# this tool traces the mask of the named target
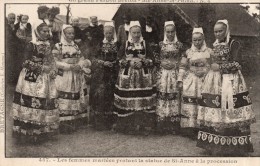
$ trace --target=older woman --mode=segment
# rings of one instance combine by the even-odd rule
[[[18,82],[15,90],[13,103],[12,108],[13,117],[14,121],[13,131],[19,135],[17,136],[22,136],[31,137],[33,141],[37,141],[45,135],[56,132],[59,126],[59,112],[56,101],[57,93],[54,80],[56,71],[55,62],[53,58],[51,53],[51,49],[49,41],[49,29],[46,23],[38,22],[34,24],[32,34],[32,40],[26,47],[24,54],[25,58],[25,62],[23,64],[23,68],[20,74]]]
[[[116,129],[127,132],[131,134],[138,132],[142,130],[144,134],[149,134],[149,133],[154,125],[155,99],[156,95],[155,91],[155,87],[153,83],[152,78],[153,57],[152,57],[148,47],[142,37],[141,32],[141,27],[139,21],[130,21],[129,37],[125,44],[121,48],[119,53],[120,59],[120,69],[115,91],[115,101],[114,103],[117,109],[115,113],[117,114],[118,118]]]
[[[113,106],[114,98],[114,90],[117,77],[118,73],[118,57],[117,59],[118,45],[114,24],[113,22],[106,22],[104,26],[104,39],[101,44],[97,54],[92,58],[92,74],[90,90],[90,100],[91,108],[93,112],[94,116],[94,127],[98,130],[111,129],[113,122],[113,116],[114,104]]]
[[[255,117],[252,108],[251,100],[243,77],[240,70],[240,65],[236,60],[240,44],[236,41],[230,38],[229,24],[227,20],[218,20],[214,27],[214,32],[216,39],[213,45],[214,47],[213,52],[211,69],[206,76],[202,87],[202,99],[199,103],[200,107],[198,111],[198,123],[201,128],[198,134],[198,142],[197,146],[203,148],[216,155],[245,155],[253,150],[250,133],[250,124],[255,121]]]
[[[160,64],[157,76],[157,91],[158,91],[156,112],[157,116],[157,131],[160,133],[174,133],[179,132],[180,118],[179,105],[177,84],[178,68],[178,64],[182,54],[183,50],[183,43],[179,42],[176,34],[176,29],[175,25],[173,21],[166,21],[164,28],[164,40],[160,44],[160,55],[157,60]]]
[[[209,67],[209,63],[210,55],[213,51],[209,48],[207,48],[204,37],[203,28],[194,28],[192,34],[192,44],[191,48],[187,50],[181,61],[180,66],[178,78],[178,84],[179,88],[183,88],[182,98],[181,103],[181,128],[182,134],[190,136],[192,138],[197,137],[197,121],[198,105],[198,101],[201,97],[201,88],[203,80],[208,71]]]

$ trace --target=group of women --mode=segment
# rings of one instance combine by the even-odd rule
[[[100,44],[98,48],[89,59],[85,59],[74,40],[74,28],[69,25],[63,25],[60,42],[51,49],[48,38],[49,34],[49,27],[43,22],[33,25],[33,33],[32,40],[27,46],[25,52],[27,59],[24,63],[14,95],[13,110],[14,125],[13,130],[18,136],[25,135],[35,140],[58,130],[62,132],[75,130],[78,126],[83,125],[82,119],[89,117],[95,129],[100,130],[110,129],[129,134],[143,134],[148,136],[152,131],[159,133],[183,134],[192,138],[197,137],[197,146],[203,148],[216,155],[223,154],[246,154],[253,151],[250,133],[250,126],[255,120],[251,102],[245,82],[240,70],[240,66],[236,59],[239,48],[239,43],[230,38],[228,20],[219,20],[214,27],[214,32],[216,39],[213,50],[207,47],[202,28],[194,28],[192,35],[192,47],[186,50],[182,43],[177,38],[175,25],[173,21],[166,21],[164,27],[164,39],[159,44],[159,54],[154,54],[149,45],[143,38],[140,23],[136,21],[130,21],[128,38],[124,45],[119,46],[113,21],[104,24],[104,39]],[[87,111],[87,83],[88,79],[90,83],[89,102],[91,109],[91,117]]]

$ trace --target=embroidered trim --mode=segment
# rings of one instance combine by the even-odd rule
[[[46,110],[52,110],[58,108],[58,103],[57,99],[53,98],[54,99],[49,99],[37,97],[33,96],[25,95],[21,93],[15,91],[14,96],[14,98],[13,103],[14,103],[21,106],[30,108]]]
[[[182,99],[183,103],[186,104],[193,104],[197,105],[198,103],[198,98],[197,97],[187,96],[183,96]]]
[[[57,126],[49,127],[50,126],[46,127],[46,126],[39,129],[31,129],[29,130],[23,129],[22,130],[20,126],[13,126],[13,131],[19,133],[21,133],[25,135],[35,135],[33,134],[39,135],[45,133],[49,133],[53,132],[58,129],[58,124]]]
[[[206,93],[202,94],[202,99],[199,99],[198,101],[200,106],[208,107],[213,108],[221,108],[221,95],[209,94],[204,94]],[[234,108],[238,108],[250,105],[252,104],[251,100],[249,96],[249,92],[247,91],[245,92],[239,93],[235,95],[233,95],[234,104]]]
[[[156,92],[156,88],[154,87],[153,89],[149,90],[133,90],[135,91],[130,90],[126,91],[122,91],[117,88],[115,88],[115,95],[122,97],[131,97],[129,98],[134,97],[132,98],[141,97],[148,97],[153,96]]]
[[[170,93],[158,92],[157,94],[157,98],[163,100],[176,100],[177,98],[178,93],[177,92],[175,93]]]
[[[49,126],[58,124],[58,117],[56,122],[48,122],[50,123],[46,122],[38,122],[36,121],[23,119],[15,116],[14,118],[13,116],[13,120],[16,120],[21,121],[25,123],[29,123],[39,125],[45,125]]]
[[[223,145],[221,146],[228,145],[233,145],[235,146],[239,144],[240,145],[250,144],[251,142],[251,137],[250,135],[242,136],[225,136],[212,134],[207,132],[199,131],[198,136],[198,140],[207,141],[209,143],[213,143],[217,145]]]
[[[214,122],[201,120],[197,120],[198,125],[201,126],[213,127],[218,129],[221,128],[228,128],[239,127],[243,127],[248,126],[256,122],[256,118],[254,116],[254,118],[243,121],[234,122],[232,123],[228,123]]]
[[[60,117],[60,121],[69,121],[78,119],[88,117],[88,114],[86,113],[82,113],[77,115],[71,116]]]
[[[152,90],[157,87],[156,86],[155,84],[153,87],[139,88],[126,88],[118,87],[120,86],[116,84],[115,86],[118,90],[125,91],[133,91],[146,90]]]
[[[60,91],[58,91],[58,98],[66,99],[73,100],[79,100],[80,98],[80,93],[79,92],[75,93]]]

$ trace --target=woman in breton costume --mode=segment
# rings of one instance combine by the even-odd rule
[[[120,62],[120,68],[118,78],[116,85],[115,94],[115,99],[114,104],[117,109],[115,113],[116,113],[118,118],[116,125],[116,129],[127,132],[130,134],[138,133],[140,131],[146,135],[151,131],[155,124],[155,107],[156,99],[155,86],[152,80],[153,58],[149,50],[149,48],[143,39],[141,33],[141,27],[139,21],[130,21],[129,37],[125,44],[121,48],[119,52]]]
[[[24,138],[24,136],[30,140],[34,141],[38,141],[39,139],[56,132],[59,126],[59,111],[57,107],[57,103],[56,99],[57,95],[54,78],[55,78],[56,74],[55,62],[52,56],[51,51],[49,40],[49,29],[46,23],[38,22],[33,25],[32,31],[32,41],[28,43],[25,49],[24,55],[26,60],[23,64],[23,68],[20,74],[14,95],[14,99],[12,107],[12,114],[14,121],[13,131]],[[20,140],[24,140],[19,137]]]
[[[176,33],[176,29],[175,25],[173,21],[166,21],[164,27],[164,40],[159,43],[160,47],[160,55],[157,59],[157,62],[159,62],[159,69],[157,75],[157,106],[156,110],[157,118],[157,131],[160,133],[174,133],[179,132],[180,115],[179,108],[178,91],[177,87],[178,65],[179,61],[184,50],[183,45],[180,41],[179,43]]]
[[[194,28],[192,34],[192,44],[191,48],[187,50],[180,63],[178,79],[178,84],[179,88],[183,88],[182,92],[181,109],[181,130],[182,134],[186,135],[192,138],[197,138],[197,123],[198,105],[198,101],[201,97],[201,93],[202,83],[204,78],[208,71],[210,66],[209,61],[212,50],[206,46],[206,43],[204,37],[203,28]]]
[[[54,56],[58,70],[58,74],[56,80],[56,84],[58,92],[58,101],[60,112],[60,128],[61,132],[70,132],[76,129],[80,124],[87,116],[86,103],[87,90],[85,81],[84,74],[87,75],[91,73],[89,68],[91,64],[89,60],[84,58],[80,51],[78,47],[74,42],[74,28],[70,25],[63,25],[61,37],[61,42],[56,44],[52,52]]]
[[[250,126],[255,120],[255,116],[252,109],[252,104],[245,81],[241,73],[239,64],[236,60],[240,45],[238,42],[230,38],[230,34],[229,25],[227,20],[218,20],[214,27],[214,32],[216,40],[213,44],[213,52],[211,69],[206,76],[202,87],[202,99],[199,103],[200,105],[197,120],[201,128],[198,134],[198,139],[197,146],[206,149],[214,155],[236,155],[234,156],[243,155],[247,155],[247,153],[253,151],[250,132]]]
[[[100,47],[96,55],[92,59],[92,74],[90,90],[90,101],[92,110],[94,113],[94,127],[99,130],[111,129],[114,121],[113,114],[114,106],[113,101],[114,103],[114,93],[115,85],[118,74],[118,60],[117,56],[118,50],[118,45],[115,28],[113,22],[106,22],[104,26],[104,39],[101,43]]]

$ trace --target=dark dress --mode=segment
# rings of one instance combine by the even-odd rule
[[[116,109],[117,120],[116,125],[116,130],[127,133],[132,134],[136,134],[140,132],[144,134],[148,134],[154,128],[155,124],[155,114],[156,94],[156,90],[155,85],[153,79],[153,71],[152,73],[154,59],[152,55],[148,45],[143,41],[137,45],[126,41],[126,46],[122,45],[119,52],[120,62],[120,68],[116,85],[115,94],[115,100],[114,102]],[[136,68],[132,65],[137,61],[142,62],[141,68]],[[144,60],[148,60],[150,63],[144,63]]]
[[[103,27],[103,25],[99,25],[97,26],[90,26],[86,28],[86,33],[89,33],[90,37],[92,37],[91,44],[91,46],[95,46],[94,47],[100,44],[104,38]]]
[[[94,121],[94,126],[97,130],[110,129],[114,121],[113,115],[114,107],[113,103],[114,101],[114,90],[117,77],[118,73],[118,59],[117,55],[118,49],[118,43],[104,43],[102,42],[96,56],[92,57],[92,75],[90,89],[90,103],[93,115]],[[111,67],[104,66],[105,61],[113,62],[113,66]]]
[[[15,28],[14,26],[14,29],[6,22],[6,26],[5,30],[6,34],[5,36],[6,50],[6,77],[7,82],[12,84],[16,84],[19,76],[19,72],[21,71],[21,68],[18,68],[16,64],[17,49],[13,49],[16,48],[17,48],[18,43],[18,39],[16,35]]]
[[[151,26],[152,30],[151,32],[147,32],[146,29],[146,27],[143,28],[143,32],[144,36],[143,34],[144,39],[149,45],[152,44],[158,44],[159,42],[159,41],[158,27],[156,27],[156,25],[153,25]]]
[[[211,59],[212,63],[216,63],[220,66],[219,70],[215,71],[211,69],[205,77],[201,92],[202,98],[199,102],[199,105],[197,121],[200,128],[198,135],[198,139],[197,146],[212,152],[215,155],[241,156],[253,151],[250,132],[250,126],[255,120],[255,116],[252,108],[252,104],[246,84],[240,70],[240,66],[236,60],[239,48],[239,43],[231,39],[228,44],[223,44],[221,43],[213,48],[214,55]]]

